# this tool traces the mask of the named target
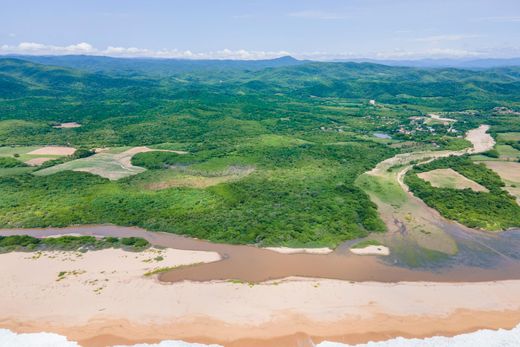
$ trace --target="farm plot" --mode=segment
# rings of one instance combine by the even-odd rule
[[[520,163],[516,162],[494,161],[487,161],[483,163],[489,168],[496,172],[502,179],[506,185],[505,188],[509,193],[516,197],[517,201],[520,205]]]
[[[0,157],[14,157],[21,161],[22,161],[31,166],[38,166],[49,160],[50,160],[74,154],[76,149],[71,147],[61,146],[7,146],[3,147],[0,147]]]
[[[48,175],[67,170],[76,171],[87,172],[107,178],[111,180],[116,180],[143,172],[147,169],[141,167],[135,166],[131,164],[131,159],[135,154],[145,152],[153,151],[155,150],[144,146],[131,148],[120,153],[117,148],[99,153],[92,156],[71,161],[35,172],[36,175]],[[182,154],[186,152],[177,152],[176,153]]]
[[[418,177],[430,183],[434,187],[440,188],[461,189],[470,189],[477,192],[489,192],[486,188],[479,184],[467,178],[456,171],[450,168],[451,169],[438,169],[426,172],[419,173]]]

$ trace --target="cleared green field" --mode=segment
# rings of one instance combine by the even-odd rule
[[[470,189],[477,192],[482,191],[488,191],[485,187],[469,179],[457,172],[452,169],[438,169],[430,171],[419,173],[418,176],[422,179],[429,182],[434,187],[442,188],[459,189]]]
[[[63,171],[78,171],[87,172],[114,180],[144,172],[146,169],[129,164],[122,161],[126,156],[122,154],[126,152],[118,153],[103,152],[94,155],[90,157],[74,160],[35,172],[35,175],[43,176],[50,175]]]
[[[499,133],[497,136],[498,141],[520,141],[520,132],[511,132],[507,133]]]
[[[135,147],[131,148],[125,147],[120,147],[107,150],[89,157],[73,160],[35,172],[36,175],[43,176],[54,174],[63,171],[71,171],[88,172],[112,180],[116,180],[144,172],[146,169],[142,167],[132,165],[131,158],[136,154],[146,152],[155,151],[147,147]],[[168,150],[159,150],[163,152]],[[180,154],[185,152],[176,152]]]
[[[0,177],[5,177],[18,175],[31,172],[36,168],[33,167],[16,167],[12,168],[0,168]]]
[[[23,162],[36,158],[51,158],[56,159],[54,158],[64,157],[60,155],[36,154],[27,154],[42,147],[40,146],[5,146],[0,148],[0,157],[15,157],[16,154],[17,159]]]
[[[4,147],[0,147],[0,156],[13,156],[16,154],[21,155],[30,152],[39,148],[39,146],[2,146]]]
[[[401,206],[408,201],[406,194],[399,185],[394,175],[390,174],[382,176],[374,176],[365,173],[356,179],[356,184],[371,196],[376,198],[387,204],[397,207]]]
[[[504,159],[506,160],[510,159],[512,160],[520,158],[520,151],[508,145],[497,145],[496,148],[500,155],[500,159]]]
[[[520,205],[520,163],[514,162],[494,161],[496,162],[485,162],[484,164],[489,168],[496,172],[502,179],[506,185],[505,189],[511,194],[515,197]]]

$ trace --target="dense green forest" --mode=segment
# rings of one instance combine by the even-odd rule
[[[450,157],[438,159],[432,162],[417,166],[406,175],[405,182],[416,196],[422,199],[425,203],[439,211],[442,215],[450,219],[456,220],[470,227],[491,230],[501,230],[520,225],[520,208],[515,199],[507,191],[503,190],[504,184],[497,174],[482,164],[473,163],[467,155],[463,157]],[[435,188],[429,183],[418,177],[417,173],[444,168],[451,168],[466,177],[487,188],[490,192],[476,192],[470,189],[461,190],[446,188]]]
[[[344,240],[365,236],[372,231],[383,231],[385,227],[368,195],[354,185],[355,178],[381,161],[401,152],[426,149],[460,149],[469,145],[460,134],[482,123],[491,124],[496,132],[520,130],[517,116],[493,111],[499,106],[517,110],[520,104],[520,69],[500,68],[481,71],[392,67],[374,64],[303,62],[289,58],[262,62],[149,62],[141,60],[72,58],[49,59],[42,57],[33,61],[9,58],[0,59],[0,152],[10,154],[0,158],[0,227],[38,227],[90,223],[112,223],[173,232],[221,242],[303,246],[335,245]],[[134,155],[131,163],[149,170],[114,182],[86,172],[65,171],[46,176],[35,175],[42,169],[93,155],[92,149],[101,147],[126,148],[145,145],[158,149],[184,151],[188,153],[150,152]],[[67,145],[81,149],[73,156],[52,158],[37,169],[29,168],[11,153],[17,154],[19,146],[38,146],[43,145]],[[422,117],[431,112],[443,112],[458,120],[453,129],[443,124],[424,125],[417,129],[412,117]],[[63,122],[78,122],[81,127],[69,128],[56,127]],[[374,133],[388,134],[393,138],[375,137]],[[183,184],[191,179],[200,186]]]

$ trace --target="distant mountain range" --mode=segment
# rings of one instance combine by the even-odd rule
[[[274,59],[258,60],[200,60],[145,58],[121,58],[101,56],[75,55],[49,56],[19,55],[9,55],[8,57],[16,58],[36,63],[78,69],[91,72],[107,72],[130,73],[140,72],[158,74],[165,74],[189,72],[195,70],[200,71],[205,69],[212,70],[248,70],[255,71],[270,68],[293,66],[308,63],[310,60],[300,60],[287,56]],[[403,60],[354,59],[336,60],[332,62],[345,62],[370,63],[391,66],[426,68],[449,68],[472,69],[482,69],[520,66],[520,58],[510,58],[508,59],[437,59]]]
[[[414,67],[427,68],[447,68],[478,69],[482,69],[504,67],[513,67],[520,66],[520,58],[498,59],[491,59],[431,59],[409,60],[386,60],[364,59],[340,60],[334,60],[338,62],[366,62],[386,65],[391,66]]]
[[[166,74],[208,70],[249,70],[254,71],[269,68],[290,66],[303,64],[305,61],[288,56],[273,59],[259,60],[200,60],[178,59],[142,58],[119,58],[103,56],[75,55],[49,56],[19,55],[11,55],[7,57],[21,59],[35,63],[77,69],[90,72],[104,72],[133,73],[137,72],[153,74]]]

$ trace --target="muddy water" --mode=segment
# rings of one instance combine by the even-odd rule
[[[414,269],[403,266],[393,258],[386,259],[375,256],[357,256],[348,251],[348,243],[339,247],[332,253],[324,255],[312,254],[282,254],[252,246],[219,244],[189,238],[167,233],[151,232],[138,228],[107,225],[94,225],[92,226],[75,226],[63,228],[29,229],[0,229],[0,235],[25,234],[40,237],[51,235],[75,233],[83,235],[124,237],[134,236],[145,238],[154,245],[179,249],[213,251],[217,252],[223,257],[221,261],[173,270],[161,275],[160,280],[168,282],[174,282],[186,280],[200,281],[223,280],[239,280],[247,282],[259,282],[284,278],[294,276],[337,279],[355,281],[374,281],[387,282],[410,281],[463,282],[514,279],[520,279],[520,233],[510,232],[500,235],[487,235],[479,232],[470,237],[455,228],[453,234],[461,233],[459,238],[465,242],[458,255],[434,268],[420,268]]]

